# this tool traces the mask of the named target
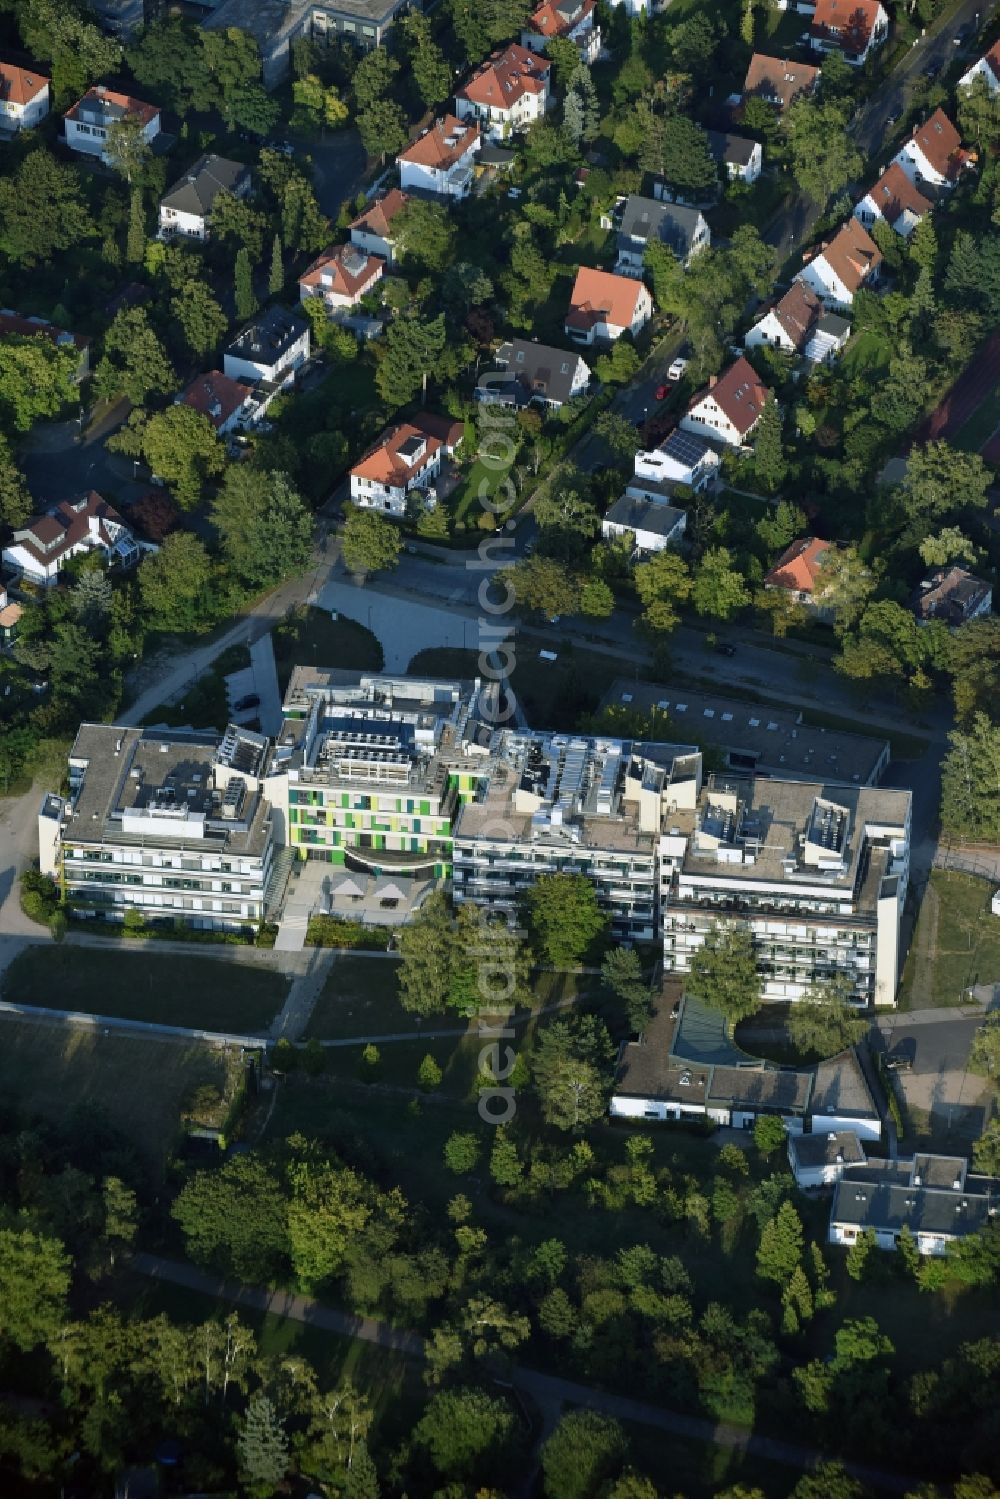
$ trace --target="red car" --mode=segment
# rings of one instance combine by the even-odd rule
[[[668,396],[669,392],[668,385],[662,384],[655,389],[655,399],[658,401],[662,401]]]

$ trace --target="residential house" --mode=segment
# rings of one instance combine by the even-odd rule
[[[829,1243],[849,1247],[866,1231],[874,1232],[877,1248],[890,1251],[897,1249],[904,1229],[908,1230],[915,1247],[921,1255],[944,1255],[949,1245],[987,1229],[994,1222],[1000,1193],[1000,1180],[969,1173],[966,1158],[925,1154],[906,1159],[871,1158],[863,1165],[845,1167],[834,1193],[828,1232]]]
[[[416,192],[443,199],[464,198],[471,192],[474,180],[474,159],[481,146],[480,127],[475,123],[465,123],[465,119],[449,114],[438,120],[396,157],[403,192]]]
[[[855,67],[862,67],[874,51],[885,43],[888,34],[889,22],[888,15],[879,0],[817,0],[810,27],[810,42],[813,49],[821,53],[838,51],[848,64]]]
[[[707,387],[696,395],[679,424],[682,430],[735,447],[744,446],[756,427],[771,392],[746,359],[741,356],[720,377],[712,376]]]
[[[961,566],[953,565],[935,571],[922,580],[912,605],[918,623],[924,624],[939,619],[953,629],[992,612],[992,587],[990,583],[976,577]]]
[[[407,195],[394,187],[387,194],[371,203],[349,226],[351,242],[365,253],[382,258],[388,268],[394,264],[395,248],[392,223],[409,202]]]
[[[626,491],[608,510],[602,521],[602,536],[611,539],[631,535],[636,553],[647,555],[662,551],[679,542],[686,528],[687,513],[658,498],[638,498]]]
[[[17,603],[9,600],[6,588],[0,583],[0,647],[12,644],[16,637],[18,624],[23,614],[23,607]]]
[[[480,377],[476,390],[476,398],[483,403],[523,406],[533,403],[554,411],[588,390],[591,376],[589,367],[578,353],[559,349],[529,340],[519,338],[501,345],[495,357],[499,370],[489,371]]]
[[[253,385],[235,380],[217,370],[196,377],[176,400],[178,404],[184,404],[191,407],[209,419],[219,436],[223,437],[249,425],[260,415],[260,405]]]
[[[159,107],[129,95],[113,91],[102,85],[95,85],[64,114],[65,141],[68,148],[79,153],[101,157],[106,163],[111,160],[107,147],[108,130],[112,125],[126,119],[142,126],[143,139],[149,144],[161,130],[161,120]]]
[[[63,501],[50,512],[33,517],[22,527],[14,529],[12,542],[2,550],[3,562],[28,581],[41,586],[51,586],[57,582],[59,573],[70,558],[79,554],[97,550],[108,559],[126,564],[138,560],[138,548],[120,515],[95,492],[91,491],[79,498]]]
[[[589,346],[600,340],[615,341],[626,332],[636,335],[651,319],[653,308],[651,296],[642,281],[582,266],[576,276],[565,324],[566,335],[575,342]]]
[[[788,1159],[797,1185],[804,1189],[824,1188],[839,1181],[846,1168],[865,1164],[867,1158],[863,1147],[856,1133],[850,1130],[828,1131],[821,1130],[815,1133],[788,1136],[787,1147]]]
[[[961,147],[961,138],[956,128],[940,108],[922,125],[915,127],[913,133],[894,159],[909,179],[919,187],[928,187],[941,190],[952,188],[969,159]]]
[[[883,221],[904,238],[908,238],[917,225],[933,206],[930,200],[921,193],[912,179],[895,160],[855,206],[854,216],[869,231],[877,220]]]
[[[237,197],[244,197],[250,192],[252,183],[250,169],[244,164],[212,154],[203,154],[181,178],[177,180],[159,202],[159,236],[163,238],[178,234],[189,238],[204,239],[209,237],[212,208],[220,192],[227,192]]]
[[[322,47],[350,43],[357,51],[367,51],[386,43],[395,20],[401,11],[409,8],[409,0],[202,0],[198,9],[211,11],[201,22],[206,28],[223,31],[233,28],[248,32],[257,42],[261,57],[264,87],[274,89],[288,73],[292,44],[299,37],[310,39]]]
[[[709,130],[707,134],[711,154],[729,181],[742,181],[749,186],[758,180],[762,170],[763,148],[760,142],[732,133]]]
[[[582,62],[589,66],[598,60],[601,48],[601,31],[595,20],[596,0],[543,0],[529,19],[528,26],[521,34],[521,46],[542,54],[548,42],[555,37],[563,37],[576,43]]]
[[[711,236],[707,221],[698,209],[679,204],[664,202],[634,194],[629,196],[624,206],[617,238],[618,255],[615,270],[620,275],[642,278],[646,248],[654,240],[666,245],[683,265],[687,266],[696,254],[709,246]]]
[[[781,591],[793,602],[805,606],[822,618],[829,612],[814,599],[814,593],[823,579],[822,571],[823,561],[830,551],[831,543],[815,537],[804,537],[793,541],[786,549],[764,577],[764,588]]]
[[[49,113],[50,101],[50,79],[32,69],[28,69],[0,60],[0,134],[13,134],[25,129],[32,129]]]
[[[814,363],[830,362],[843,347],[850,335],[850,324],[842,317],[825,311],[822,303],[810,286],[801,281],[794,281],[788,291],[758,319],[745,336],[744,344],[748,349],[764,346],[775,348],[789,354],[797,354]]]
[[[456,93],[456,112],[460,119],[478,121],[485,137],[496,140],[524,130],[534,121],[544,117],[549,104],[551,62],[525,47],[513,43],[494,53],[476,69],[471,78]]]
[[[845,309],[851,306],[856,292],[877,279],[882,258],[881,253],[865,229],[855,217],[846,221],[832,241],[822,244],[796,275],[795,280],[803,282],[813,290],[827,309]]]
[[[225,375],[235,380],[284,387],[294,383],[295,373],[310,356],[310,325],[301,314],[279,305],[272,305],[238,333],[224,352],[223,368]]]
[[[719,451],[705,438],[677,428],[656,449],[636,452],[634,459],[634,472],[626,493],[634,497],[671,497],[678,486],[685,486],[698,493],[716,480],[720,466]]]
[[[425,508],[433,508],[436,503],[434,484],[440,473],[443,459],[452,455],[460,443],[464,432],[463,424],[421,413],[409,422],[403,422],[384,433],[377,444],[350,470],[350,490],[352,502],[364,508],[376,509],[399,519],[404,518],[412,491],[418,491]]]
[[[0,340],[9,336],[32,337],[44,337],[60,348],[75,349],[79,358],[74,378],[76,383],[82,382],[90,373],[90,339],[83,335],[76,334],[58,327],[47,320],[37,316],[23,316],[9,309],[1,309],[0,314]]]
[[[379,256],[371,255],[353,243],[328,248],[322,253],[299,279],[300,301],[304,303],[315,297],[322,297],[331,315],[340,310],[356,307],[367,293],[371,291],[383,276],[386,262]]]
[[[997,41],[959,80],[959,88],[971,89],[980,78],[991,94],[1000,94],[1000,41]]]
[[[820,76],[820,68],[786,59],[756,53],[751,57],[743,88],[743,102],[752,97],[761,98],[781,112],[798,98],[812,93]]]

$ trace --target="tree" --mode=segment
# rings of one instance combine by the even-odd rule
[[[152,629],[184,631],[196,630],[202,624],[208,608],[208,587],[212,574],[211,562],[203,543],[191,533],[179,532],[167,537],[156,554],[145,558],[139,572],[138,584],[144,612]]]
[[[348,511],[341,538],[341,548],[345,564],[351,572],[364,575],[396,566],[403,544],[398,529],[376,512],[352,506]]]
[[[606,1482],[617,1475],[627,1455],[628,1443],[624,1430],[616,1420],[594,1411],[578,1410],[564,1415],[542,1449],[542,1468],[545,1499],[592,1499]]]
[[[492,47],[509,40],[522,30],[533,7],[530,0],[448,0],[453,29],[464,47],[467,60],[471,65],[481,61]]]
[[[398,979],[400,1004],[411,1013],[426,1015],[443,1012],[450,994],[453,979],[455,952],[455,933],[446,895],[440,890],[432,893],[422,904],[416,916],[399,930],[397,944],[401,960]]]
[[[124,179],[131,188],[142,171],[151,153],[151,146],[145,135],[145,125],[138,116],[126,113],[112,120],[107,129],[103,153],[109,163]]]
[[[932,441],[921,447],[914,446],[909,455],[906,474],[899,492],[900,506],[914,533],[924,537],[932,522],[943,520],[963,511],[982,509],[985,504],[990,481],[989,471],[978,453],[967,453],[954,448],[944,441]]]
[[[974,1035],[969,1054],[969,1069],[979,1075],[985,1077],[996,1087],[1000,1088],[1000,1013],[994,1013],[987,1016]]]
[[[480,1142],[474,1133],[456,1131],[450,1135],[444,1146],[444,1162],[448,1170],[458,1175],[466,1174],[473,1170],[478,1162],[481,1151]]]
[[[790,1499],[860,1499],[865,1491],[862,1485],[848,1474],[842,1463],[834,1461],[820,1461],[814,1470],[802,1475],[791,1491]]]
[[[275,234],[272,245],[272,251],[268,285],[268,294],[275,297],[280,294],[284,286],[284,270],[282,258],[282,244],[280,235]]]
[[[438,1088],[443,1078],[443,1071],[431,1053],[427,1053],[423,1058],[418,1069],[418,1081],[423,1091],[432,1091]]]
[[[828,1057],[858,1043],[866,1033],[867,1023],[849,1001],[855,990],[851,977],[839,975],[827,980],[816,980],[802,998],[790,1006],[786,1023],[790,1040],[800,1054]]]
[[[1000,841],[1000,730],[984,712],[976,712],[968,729],[955,729],[949,736],[950,748],[942,764],[941,821],[943,831],[954,838],[994,843]]]
[[[726,620],[734,613],[750,604],[751,596],[741,574],[733,565],[732,555],[726,547],[714,547],[705,552],[696,570],[691,593],[692,602],[698,613]]]
[[[250,1398],[242,1430],[237,1441],[237,1447],[241,1469],[250,1492],[268,1499],[281,1483],[290,1465],[289,1445],[284,1425],[270,1399],[259,1391]]]
[[[81,193],[81,181],[76,168],[58,162],[46,149],[34,149],[25,156],[13,174],[0,179],[0,250],[12,260],[28,267],[51,260],[58,251],[77,249],[96,232]]]
[[[401,27],[409,57],[410,70],[420,96],[425,106],[432,108],[445,100],[451,91],[451,69],[440,50],[432,39],[431,24],[427,17],[419,12],[413,12],[404,18]]]
[[[610,949],[603,960],[601,972],[604,984],[625,1007],[630,1029],[635,1033],[642,1031],[649,1018],[651,1003],[650,989],[642,970],[642,963],[635,949],[618,947]]]
[[[814,1313],[814,1306],[812,1292],[804,1270],[801,1265],[796,1265],[782,1293],[783,1321],[783,1331],[787,1334],[791,1335],[798,1331],[803,1324],[811,1320]]]
[[[817,576],[813,592],[814,601],[824,608],[832,610],[838,631],[848,630],[861,615],[876,589],[877,581],[872,571],[861,559],[856,548],[831,546],[819,558]]]
[[[974,1171],[994,1178],[1000,1176],[1000,1118],[994,1118],[986,1126],[980,1138],[974,1143],[972,1153]]]
[[[708,931],[702,945],[693,955],[690,972],[685,983],[685,991],[688,996],[723,1014],[730,1026],[749,1017],[758,1009],[761,1001],[761,980],[757,967],[751,935],[745,927],[716,921]]]
[[[995,92],[983,77],[977,76],[970,87],[963,87],[958,90],[957,109],[958,121],[963,139],[972,141],[988,149],[1000,143],[1000,109]]]
[[[81,624],[91,635],[101,636],[105,633],[112,608],[113,592],[111,581],[106,572],[96,566],[83,570],[71,592],[72,609]]]
[[[87,7],[71,5],[62,0],[24,0],[18,7],[18,24],[25,47],[36,56],[51,59],[53,89],[56,103],[62,108],[70,99],[80,97],[91,83],[117,70],[121,60],[121,44],[102,33]]]
[[[779,1116],[761,1114],[754,1120],[753,1136],[756,1147],[766,1159],[786,1143],[787,1134],[783,1120]]]
[[[762,1231],[756,1259],[756,1274],[761,1279],[773,1281],[783,1286],[787,1284],[796,1268],[800,1265],[803,1249],[803,1232],[801,1220],[790,1202],[783,1202],[774,1217],[765,1224]]]
[[[200,499],[205,483],[225,468],[225,454],[211,420],[192,407],[180,402],[148,418],[143,411],[133,411],[126,425],[108,443],[109,449],[133,456],[141,455],[154,473],[167,483],[179,505],[186,509],[193,508]]]
[[[654,130],[652,141],[647,141],[643,154],[644,163],[653,170],[661,171],[670,185],[683,194],[695,195],[714,190],[718,182],[718,170],[710,152],[707,133],[685,114],[675,113],[665,117],[653,116],[663,124]],[[654,151],[654,160],[650,160],[650,149]]]
[[[444,314],[432,320],[424,320],[414,316],[398,318],[391,323],[379,347],[376,383],[380,397],[393,409],[405,405],[424,387],[428,377],[433,375],[445,347],[446,337]]]
[[[675,629],[680,619],[677,606],[691,596],[692,582],[687,564],[675,553],[665,549],[635,568],[634,578],[636,589],[644,608],[642,626],[652,634],[663,634]]]
[[[376,1468],[365,1443],[361,1442],[354,1453],[354,1457],[345,1479],[343,1491],[343,1499],[379,1499],[381,1491]]]
[[[487,1477],[496,1471],[502,1449],[513,1435],[515,1427],[514,1416],[506,1402],[492,1398],[479,1389],[461,1387],[439,1392],[432,1396],[412,1434],[413,1443],[427,1450],[436,1472],[446,1478],[471,1479],[478,1475]]]
[[[607,1089],[604,1075],[613,1055],[613,1048],[604,1025],[591,1015],[568,1020],[558,1020],[538,1033],[531,1064],[534,1081],[546,1122],[561,1130],[578,1130],[602,1117],[606,1106]]]
[[[850,105],[838,101],[801,98],[791,104],[784,116],[785,133],[789,147],[793,174],[798,185],[814,202],[824,206],[861,172],[864,162],[847,129],[850,112]]]
[[[144,259],[146,242],[144,208],[141,188],[135,187],[130,194],[130,206],[126,245],[126,259],[130,265],[141,265]]]
[[[846,1258],[845,1265],[848,1275],[853,1279],[859,1281],[863,1280],[868,1270],[869,1262],[873,1253],[877,1253],[878,1247],[877,1237],[873,1229],[864,1229],[849,1248]]]
[[[407,143],[407,132],[405,116],[400,106],[392,100],[383,98],[377,100],[358,113],[356,122],[366,153],[370,156],[384,160],[387,155],[399,153]]]
[[[0,430],[0,523],[14,529],[22,526],[32,513],[32,499],[23,475],[15,461],[8,441]],[[4,374],[0,371],[0,392],[4,387]]]
[[[434,273],[441,273],[453,258],[457,230],[447,210],[442,204],[418,199],[411,199],[393,221],[394,251],[405,262],[413,262],[418,266]]]
[[[578,873],[543,874],[530,886],[524,898],[525,915],[535,946],[543,960],[555,968],[570,968],[580,962],[592,944],[607,928],[608,919],[600,909],[593,884],[585,875]]]
[[[228,318],[203,281],[192,281],[187,284],[171,300],[171,310],[191,351],[200,358],[205,358],[214,351],[228,327]]]
[[[219,533],[223,552],[236,577],[249,588],[258,589],[302,570],[308,562],[312,548],[312,517],[286,473],[254,470],[247,465],[236,465],[229,468],[211,506],[210,517]]]
[[[540,612],[548,618],[576,613],[580,604],[580,590],[578,578],[565,564],[556,558],[537,553],[502,570],[501,577],[509,586],[517,603],[522,609]]]
[[[95,370],[94,385],[99,395],[106,399],[122,393],[134,406],[141,406],[152,394],[168,394],[177,389],[177,377],[162,345],[150,325],[147,310],[142,307],[124,308],[117,313],[105,334],[103,355]]]
[[[137,1195],[117,1176],[109,1176],[101,1183],[104,1213],[103,1239],[108,1251],[110,1265],[114,1266],[116,1253],[128,1248],[133,1242],[137,1231]]]
[[[615,596],[610,586],[602,578],[590,577],[581,581],[578,605],[580,614],[592,618],[607,619],[613,614],[615,605]]]
[[[71,1262],[59,1240],[28,1231],[5,1228],[0,1230],[0,1338],[22,1353],[28,1353],[39,1344],[51,1340],[67,1318],[67,1299],[70,1283]]]
[[[38,421],[59,415],[67,405],[78,400],[75,380],[80,358],[78,349],[55,344],[43,335],[24,336],[13,334],[0,338],[0,426],[14,432],[26,432]]]
[[[495,1132],[489,1163],[490,1174],[495,1183],[500,1187],[515,1188],[523,1178],[523,1167],[518,1153],[516,1144],[504,1128],[498,1128]]]
[[[279,1183],[268,1165],[258,1156],[248,1154],[229,1158],[220,1168],[194,1171],[175,1199],[170,1213],[182,1230],[187,1254],[196,1263],[249,1283],[271,1281],[288,1259],[288,1209]]]
[[[257,311],[259,306],[254,292],[252,269],[248,252],[245,246],[241,246],[237,253],[234,269],[234,299],[237,318],[241,321],[249,319]]]
[[[783,452],[781,415],[774,397],[769,397],[764,406],[754,439],[754,473],[757,482],[766,493],[772,494],[779,488],[787,472],[787,465]]]

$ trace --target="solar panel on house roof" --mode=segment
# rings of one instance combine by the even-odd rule
[[[678,462],[692,467],[699,462],[706,450],[706,443],[696,435],[676,429],[663,445],[663,451]]]

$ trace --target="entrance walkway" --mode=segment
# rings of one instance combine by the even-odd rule
[[[301,951],[304,946],[310,915],[321,906],[334,867],[318,859],[308,859],[298,862],[290,878],[275,944],[275,951],[288,952]]]

